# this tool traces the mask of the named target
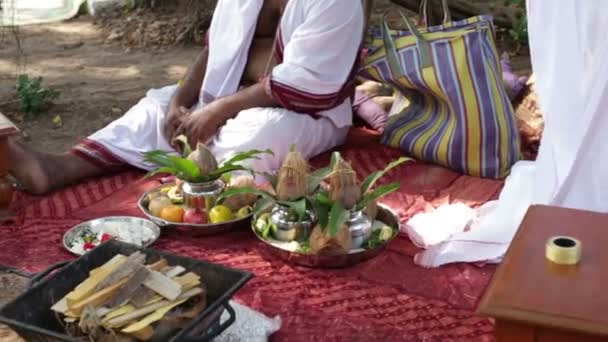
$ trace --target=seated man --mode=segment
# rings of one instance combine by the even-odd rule
[[[354,77],[363,30],[363,13],[360,1],[337,0],[219,0],[209,32],[207,45],[196,59],[181,85],[150,90],[143,99],[123,116],[75,146],[69,153],[54,155],[36,152],[13,140],[9,147],[10,171],[30,193],[41,194],[91,176],[97,176],[130,165],[147,171],[155,167],[143,161],[142,152],[158,149],[172,152],[177,147],[172,141],[178,135],[186,135],[193,146],[199,141],[207,144],[220,161],[234,152],[270,148],[276,154],[257,161],[251,167],[264,172],[276,170],[293,143],[308,159],[343,143],[352,122],[351,97],[354,91]]]

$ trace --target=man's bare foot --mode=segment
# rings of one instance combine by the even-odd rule
[[[49,172],[45,168],[44,155],[25,146],[14,140],[10,140],[8,145],[9,173],[14,176],[21,185],[29,192],[33,194],[40,195],[44,194],[50,191],[51,184],[50,183]]]

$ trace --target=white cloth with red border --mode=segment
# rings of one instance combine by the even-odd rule
[[[272,149],[275,155],[252,161],[250,166],[261,172],[275,171],[293,143],[308,159],[343,143],[352,122],[351,98],[346,98],[340,103],[335,103],[342,96],[345,85],[351,82],[353,66],[358,57],[363,31],[363,13],[360,2],[333,0],[289,0],[282,16],[276,47],[277,65],[266,80],[268,92],[281,104],[283,108],[252,108],[241,112],[227,123],[207,145],[220,161],[237,152],[253,149]],[[73,149],[77,154],[99,159],[99,163],[117,159],[141,169],[149,170],[155,167],[143,161],[143,152],[154,150],[174,152],[163,132],[166,111],[177,86],[150,90],[141,101],[123,116],[89,137]],[[211,25],[209,39],[209,59],[198,103],[193,107],[198,108],[216,99],[231,95],[238,91],[263,0],[219,0]],[[111,156],[99,151],[107,151]]]

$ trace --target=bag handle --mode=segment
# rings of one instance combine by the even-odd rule
[[[388,11],[386,11],[383,16],[382,33],[382,37],[390,70],[393,75],[397,77],[404,74],[404,70],[402,69],[401,65],[395,44],[391,36],[387,20]],[[422,68],[432,67],[433,63],[431,56],[431,50],[429,42],[425,39],[417,28],[412,24],[411,20],[400,11],[399,12],[402,18],[405,22],[408,28],[412,33],[416,39],[416,43],[418,50],[420,63]]]
[[[421,0],[419,10],[419,24],[425,27],[428,27],[428,10],[427,8],[428,0]],[[441,0],[443,11],[444,12],[443,25],[445,25],[452,21],[451,18],[451,13],[448,5],[446,0]]]

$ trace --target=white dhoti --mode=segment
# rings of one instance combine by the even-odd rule
[[[241,112],[223,126],[208,146],[220,162],[234,153],[255,149],[271,149],[275,154],[251,161],[251,167],[260,172],[271,172],[277,169],[293,143],[308,159],[344,142],[352,121],[352,107],[350,95],[354,94],[354,77],[362,34],[363,16],[360,2],[316,0],[290,0],[285,8],[275,43],[275,60],[277,65],[264,81],[268,94],[282,105],[276,108],[252,108]],[[178,86],[169,86],[163,88],[150,90],[145,97],[122,117],[89,137],[73,148],[73,152],[102,167],[112,167],[128,164],[148,171],[156,166],[143,162],[143,153],[153,150],[175,152],[163,132],[169,104]],[[247,62],[248,52],[263,0],[219,0],[210,29],[208,66],[195,109],[236,92]]]
[[[603,32],[608,23],[608,2],[601,0],[561,0],[557,6],[554,0],[528,0],[527,5],[532,66],[536,79],[536,86],[545,122],[545,126],[537,160],[533,162],[521,161],[514,166],[499,199],[469,231],[459,233],[419,254],[416,259],[419,264],[431,267],[453,262],[471,262],[493,260],[504,256],[530,204],[540,204],[603,212],[608,212],[608,146],[604,136],[608,129],[608,36]]]
[[[315,156],[343,143],[348,132],[349,126],[338,127],[327,117],[316,118],[281,108],[253,108],[242,112],[233,119],[229,120],[209,146],[218,160],[224,160],[234,153],[254,149],[272,149],[275,156],[265,156],[259,160],[253,160],[253,167],[260,172],[270,172],[278,168],[282,159],[289,151],[289,146],[293,144],[308,158]],[[169,86],[164,88],[150,90],[145,97],[122,117],[95,133],[74,148],[74,152],[96,158],[99,163],[110,166],[121,161],[135,167],[146,170],[153,170],[156,166],[143,161],[143,153],[153,150],[175,151],[163,134],[165,117],[171,97],[178,86]],[[351,109],[349,100],[342,110],[348,113]],[[104,148],[108,151],[105,155],[98,152]],[[98,148],[90,148],[95,144],[99,144]]]

